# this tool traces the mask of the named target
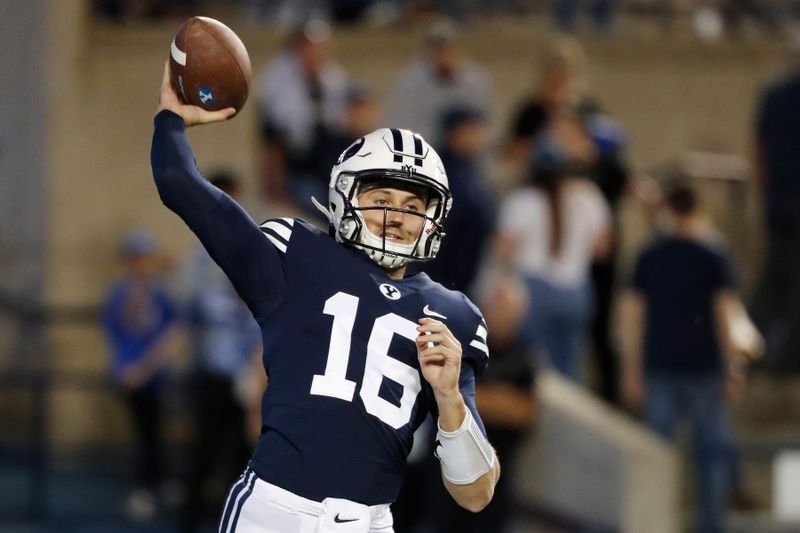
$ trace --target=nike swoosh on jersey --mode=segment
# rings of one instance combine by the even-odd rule
[[[339,517],[341,516],[337,512],[337,514],[334,518],[334,522],[337,523],[342,523],[353,522],[359,520],[358,518],[348,519],[344,519]]]
[[[447,319],[447,317],[439,313],[432,311],[429,307],[429,305],[426,305],[423,309],[423,313],[428,316],[436,317],[445,320]]]

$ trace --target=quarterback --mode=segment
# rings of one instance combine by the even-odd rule
[[[234,200],[202,179],[184,131],[186,127],[225,120],[234,109],[212,112],[180,103],[170,84],[166,65],[151,150],[152,173],[162,202],[184,220],[230,279],[262,328],[264,366],[270,381],[263,397],[261,436],[247,468],[231,489],[218,527],[222,533],[392,532],[390,505],[399,492],[415,429],[431,414],[438,420],[435,448],[446,488],[458,504],[476,513],[491,501],[500,468],[475,406],[475,378],[487,364],[486,326],[478,309],[463,294],[445,289],[422,273],[405,277],[406,264],[435,257],[443,236],[442,226],[452,202],[444,169],[436,152],[419,136],[406,130],[383,128],[363,137],[342,153],[332,170],[327,202],[314,202],[330,221],[329,235],[300,219],[276,218],[257,225]]]

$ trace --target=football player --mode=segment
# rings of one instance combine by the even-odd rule
[[[487,363],[486,326],[480,312],[463,294],[445,289],[422,273],[404,278],[407,263],[433,258],[443,238],[442,225],[452,205],[447,178],[438,155],[421,137],[406,130],[380,129],[361,138],[342,154],[332,170],[327,204],[315,203],[330,220],[330,236],[300,219],[272,219],[258,226],[236,202],[201,178],[184,128],[227,119],[235,110],[210,111],[180,103],[170,84],[168,63],[162,83],[151,152],[152,173],[163,203],[181,217],[223,269],[261,326],[264,348],[263,362],[270,381],[262,400],[262,432],[247,469],[231,488],[220,522],[220,532],[391,532],[390,505],[399,493],[414,431],[431,412],[439,422],[434,451],[441,462],[443,482],[457,503],[476,513],[491,501],[500,468],[475,406],[475,379]]]

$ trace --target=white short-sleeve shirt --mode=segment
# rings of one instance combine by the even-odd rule
[[[518,243],[515,259],[516,266],[522,274],[539,277],[555,285],[566,287],[578,287],[587,280],[595,246],[599,237],[609,230],[611,221],[610,209],[599,188],[588,180],[571,179],[563,183],[559,198],[561,205],[562,227],[563,231],[561,249],[557,256],[550,256],[550,226],[551,222],[550,205],[544,190],[535,187],[527,186],[512,192],[502,204],[499,217],[499,229],[502,235],[513,237]]]

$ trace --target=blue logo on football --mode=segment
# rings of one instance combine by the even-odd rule
[[[214,94],[212,89],[207,87],[199,87],[198,90],[198,96],[203,105],[206,106],[213,105],[215,99]]]

